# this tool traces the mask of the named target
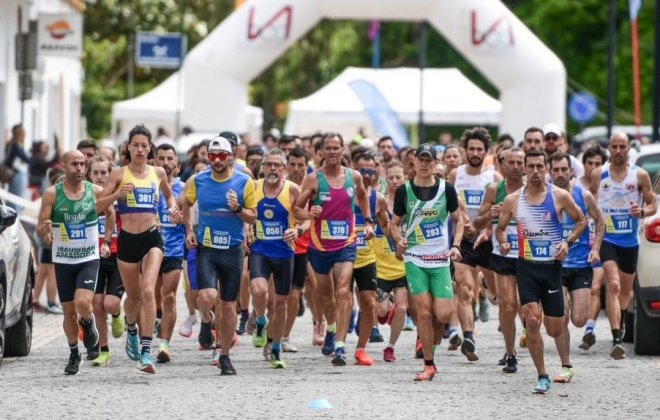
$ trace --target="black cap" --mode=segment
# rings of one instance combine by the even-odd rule
[[[230,131],[224,131],[219,134],[219,136],[226,138],[231,143],[233,147],[235,147],[239,144],[239,140],[238,136],[234,133]]]
[[[426,156],[433,160],[437,159],[437,154],[436,150],[434,146],[428,143],[424,143],[418,147],[416,151],[415,156],[417,158],[424,156]]]

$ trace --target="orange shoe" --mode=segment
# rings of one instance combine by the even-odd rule
[[[84,339],[84,334],[81,323],[79,321],[78,323],[78,339],[79,341],[83,341]]]
[[[432,381],[434,377],[437,372],[437,369],[435,365],[431,366],[424,365],[424,370],[421,372],[416,374],[414,380],[417,381]]]
[[[356,363],[361,366],[371,366],[374,364],[374,360],[370,357],[369,357],[364,349],[359,349],[361,350],[356,351],[355,355]]]
[[[420,339],[417,339],[415,349],[415,357],[418,359],[422,359],[424,358],[423,347]]]

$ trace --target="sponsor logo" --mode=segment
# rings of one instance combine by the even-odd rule
[[[636,188],[637,187],[633,184],[626,184],[626,187],[625,187],[628,192],[631,192],[635,190]]]
[[[439,216],[439,211],[435,209],[419,209],[415,210],[414,215],[416,217],[435,217]]]
[[[68,21],[64,20],[59,20],[46,27],[50,34],[52,38],[59,40],[64,38],[68,35],[74,32],[71,26]]]
[[[274,212],[272,210],[268,209],[264,211],[264,217],[267,219],[272,219],[274,216]]]
[[[350,188],[346,188],[348,189],[346,190],[349,197],[353,197],[354,195],[354,189],[352,187],[348,187]]]
[[[537,232],[529,230],[524,230],[523,233],[524,237],[527,238],[537,238],[542,237],[548,233],[542,229],[538,231]]]

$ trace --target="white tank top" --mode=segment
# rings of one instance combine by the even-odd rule
[[[480,174],[475,176],[467,174],[466,169],[465,163],[457,168],[455,184],[459,199],[465,204],[472,224],[478,215],[480,207],[484,197],[487,185],[494,182],[494,168],[489,166]]]

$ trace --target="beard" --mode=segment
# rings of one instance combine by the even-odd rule
[[[484,158],[473,157],[473,158],[468,159],[468,162],[471,167],[479,167],[483,164]]]

